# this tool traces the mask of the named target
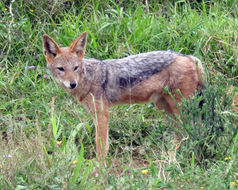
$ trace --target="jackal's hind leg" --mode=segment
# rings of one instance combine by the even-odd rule
[[[162,115],[175,126],[175,128],[179,129],[179,127],[177,121],[178,121],[177,114],[178,110],[175,103],[172,101],[172,97],[171,100],[168,96],[170,95],[165,95],[155,102],[156,107],[160,110],[165,110],[166,112],[166,113]],[[174,140],[175,145],[176,143],[180,138],[177,134],[178,133],[174,132],[173,135],[175,142]]]
[[[168,94],[164,96],[164,98],[168,104],[171,111],[170,114],[177,115],[179,115],[179,111],[178,107],[181,102],[181,98],[177,96],[173,96],[170,94]]]
[[[164,97],[162,97],[155,102],[156,107],[160,110],[165,110],[167,113],[172,114],[172,110],[171,110],[170,106]]]

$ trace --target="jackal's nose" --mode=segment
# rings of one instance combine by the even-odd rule
[[[70,85],[71,90],[72,89],[76,87],[78,85],[74,82],[71,82]]]

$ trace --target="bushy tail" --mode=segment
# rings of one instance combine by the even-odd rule
[[[204,71],[201,60],[194,56],[190,55],[189,56],[194,62],[197,66],[197,70],[199,78],[199,85],[200,87],[204,87],[205,82],[206,80]]]
[[[203,97],[201,101],[199,103],[199,107],[201,110],[203,106],[206,102],[206,100],[204,98],[203,93],[204,85],[206,81],[204,70],[202,65],[201,60],[194,56],[190,55],[189,56],[197,66],[197,70],[199,79],[198,84],[200,88],[199,90],[198,88],[199,92],[199,96],[202,96]],[[202,113],[201,118],[203,121],[205,118],[205,117],[204,113]]]

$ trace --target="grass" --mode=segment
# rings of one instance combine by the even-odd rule
[[[0,189],[187,189],[238,189],[237,159],[238,121],[237,96],[238,88],[237,43],[238,35],[237,30],[238,22],[237,3],[231,0],[216,2],[218,1],[171,1],[167,2],[145,1],[100,1],[96,0],[84,1],[35,1],[0,1],[0,6],[2,18],[0,24],[0,131],[1,136],[0,147]],[[95,160],[95,151],[94,140],[95,132],[92,118],[79,104],[57,86],[47,70],[42,51],[42,35],[46,33],[52,37],[63,46],[68,46],[82,31],[88,31],[88,38],[86,56],[100,59],[117,58],[146,51],[172,49],[181,53],[195,55],[201,59],[206,69],[207,85],[203,92],[203,98],[207,101],[201,111],[197,108],[201,97],[197,94],[194,98],[183,102],[181,111],[180,130],[174,129],[172,124],[165,120],[152,104],[138,105],[126,105],[110,108],[110,149],[107,161],[107,168]],[[180,141],[175,141],[173,137],[174,132],[180,136]],[[200,121],[203,114],[204,120]],[[144,169],[146,174],[141,173]]]

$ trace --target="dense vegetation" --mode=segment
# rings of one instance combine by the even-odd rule
[[[195,1],[141,1],[85,0],[81,1],[65,0],[31,0],[2,0],[0,4],[1,13],[0,34],[0,189],[159,189],[238,189],[238,153],[237,149],[238,133],[238,87],[238,51],[237,47],[238,43],[238,3],[234,0],[217,1],[213,0]],[[191,54],[201,59],[206,69],[207,83],[202,96],[198,94],[183,103],[177,129],[157,111],[153,104],[135,105],[126,105],[110,108],[110,149],[107,161],[107,167],[95,160],[94,136],[95,132],[91,116],[52,80],[46,66],[42,51],[42,34],[48,34],[63,46],[67,46],[84,31],[88,32],[88,38],[86,56],[99,59],[116,58],[147,51],[172,49],[185,54]],[[202,99],[206,100],[204,106],[199,110],[199,103]],[[174,139],[174,134],[179,135],[179,140]]]

